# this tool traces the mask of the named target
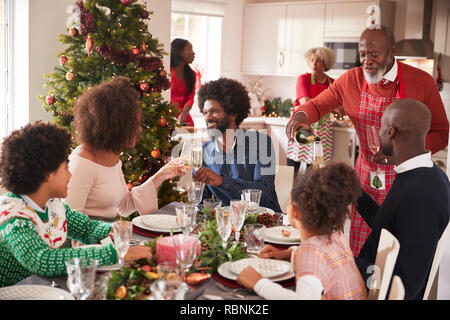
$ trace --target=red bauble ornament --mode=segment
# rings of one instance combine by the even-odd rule
[[[167,75],[167,71],[163,69],[163,70],[160,71],[159,75],[162,77],[166,77]]]
[[[88,55],[89,57],[93,46],[93,44],[92,40],[90,36],[88,36],[85,43],[86,49],[86,51]]]
[[[54,96],[50,95],[46,97],[46,103],[49,105],[53,105],[55,103],[55,99]]]
[[[156,159],[160,158],[161,154],[161,151],[159,149],[155,148],[151,151],[151,156]]]
[[[75,78],[75,74],[73,72],[69,71],[68,71],[65,76],[66,80],[71,81],[73,81]]]
[[[167,121],[164,116],[160,116],[162,117],[159,119],[159,126],[164,127],[167,125]]]
[[[149,88],[149,84],[147,82],[143,82],[139,84],[139,87],[142,92],[146,92]]]
[[[129,6],[131,4],[131,0],[121,0],[121,3],[126,6]]]
[[[60,66],[61,65],[65,65],[67,63],[68,59],[68,57],[64,55],[61,55],[59,59]]]
[[[69,34],[73,37],[77,35],[78,35],[78,30],[75,28],[71,28],[69,32]]]
[[[142,19],[147,19],[149,15],[149,13],[145,10],[141,11],[141,15],[140,13]]]
[[[140,52],[140,51],[139,49],[135,47],[135,48],[132,49],[131,52],[133,56],[138,56]]]

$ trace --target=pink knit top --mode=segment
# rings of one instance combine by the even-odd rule
[[[157,191],[151,178],[141,185],[135,187],[128,191],[122,170],[122,162],[119,160],[117,164],[111,167],[101,165],[80,156],[73,154],[69,158],[69,169],[72,175],[68,188],[68,196],[65,200],[72,209],[86,214],[90,216],[95,216],[107,218],[115,218],[117,213],[124,217],[128,216],[137,210],[141,214],[149,214],[158,210]]]

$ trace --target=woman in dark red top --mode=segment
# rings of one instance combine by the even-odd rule
[[[317,96],[328,87],[334,80],[325,74],[334,64],[336,59],[334,51],[326,47],[311,48],[305,53],[305,58],[312,72],[304,74],[298,77],[296,87],[296,99],[293,106],[293,110],[298,106]],[[312,147],[312,143],[304,144],[300,144],[295,141],[290,141],[288,144],[287,165],[294,166],[296,175],[301,162],[305,162],[310,165],[312,161],[311,151]],[[324,158],[325,163],[331,159],[332,151],[332,134],[331,121],[328,114],[312,126],[316,135],[320,137],[323,146]]]
[[[196,75],[189,65],[194,60],[195,56],[191,43],[184,39],[177,38],[172,41],[171,46],[171,62],[170,66],[171,76],[171,103],[176,104],[181,112],[178,116],[178,120],[181,125],[190,126],[194,126],[193,120],[189,113],[192,107],[194,101],[195,91]]]

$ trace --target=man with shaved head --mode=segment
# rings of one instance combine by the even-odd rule
[[[378,204],[382,204],[395,178],[394,164],[392,158],[385,154],[381,150],[374,152],[368,138],[368,132],[379,129],[381,117],[387,108],[394,100],[407,98],[418,100],[425,104],[431,114],[430,129],[425,137],[426,149],[434,153],[445,148],[448,143],[449,125],[445,110],[434,79],[424,71],[395,60],[395,40],[392,32],[388,27],[381,25],[372,25],[363,31],[359,40],[360,67],[351,69],[338,78],[324,91],[315,98],[296,108],[286,128],[287,138],[294,139],[296,128],[308,126],[341,105],[349,116],[354,126],[360,143],[359,153],[355,168],[363,188]],[[350,245],[354,255],[358,254],[369,233],[370,229],[356,210],[352,206],[350,237]]]
[[[357,264],[364,279],[368,278],[372,273],[370,266],[375,264],[379,239],[382,228],[386,229],[396,237],[400,244],[400,250],[393,273],[400,277],[405,287],[405,299],[422,299],[424,293],[437,244],[450,218],[450,185],[448,176],[431,160],[431,152],[427,151],[425,142],[430,126],[431,114],[428,108],[421,102],[411,99],[401,99],[393,102],[386,110],[381,119],[380,139],[382,153],[392,158],[396,177],[389,192],[380,207],[366,192],[358,201],[357,210],[372,230],[356,259]]]

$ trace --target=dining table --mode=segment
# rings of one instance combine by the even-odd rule
[[[263,298],[259,296],[251,290],[246,289],[242,287],[235,281],[223,277],[216,272],[208,279],[195,286],[190,285],[185,295],[185,300],[262,300]],[[69,291],[67,284],[67,275],[56,276],[50,277],[34,274],[17,283],[16,285],[37,285],[54,287]],[[133,225],[133,229],[132,242],[135,244],[148,242],[158,237],[162,233],[150,232]],[[157,210],[154,214],[172,215],[176,215],[175,211],[175,207],[181,203],[173,202]],[[106,291],[105,281],[101,279],[109,274],[107,272],[98,272],[96,286],[103,285]],[[285,288],[295,289],[295,276],[293,278],[280,282]],[[168,236],[168,234],[162,234],[164,236]]]

